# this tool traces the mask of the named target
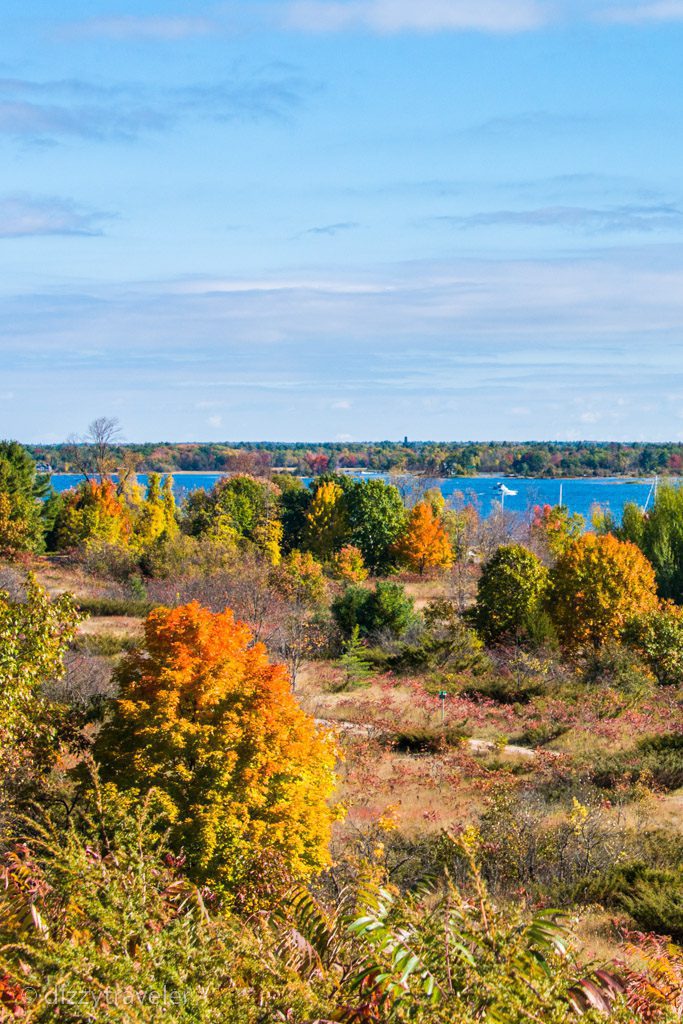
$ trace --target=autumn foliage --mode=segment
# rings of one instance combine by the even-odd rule
[[[291,693],[287,670],[269,662],[264,645],[252,643],[252,633],[227,610],[215,615],[195,602],[174,609],[158,608],[146,620],[144,645],[125,660],[118,673],[120,692],[110,723],[104,728],[96,748],[106,775],[122,787],[147,791],[153,786],[169,797],[176,845],[187,850],[192,877],[232,894],[256,869],[264,857],[275,856],[286,874],[305,877],[327,865],[332,812],[327,802],[333,790],[336,751],[331,737],[300,709]]]
[[[93,480],[84,481],[79,487],[67,493],[56,527],[56,546],[61,549],[83,546],[93,542],[102,542],[119,545],[125,545],[129,542],[132,532],[132,518],[124,501],[117,495],[116,488],[111,480],[105,479],[100,482]]]
[[[405,532],[400,541],[397,549],[401,559],[421,574],[428,568],[443,567],[452,563],[454,556],[452,548],[445,529],[431,502],[421,500],[412,510]]]
[[[619,637],[627,623],[632,617],[657,610],[658,605],[654,570],[640,550],[632,543],[619,540],[611,535],[586,534],[573,542],[560,557],[551,575],[550,607],[552,616],[564,645],[568,647],[587,645],[598,646],[610,639]]]
[[[581,535],[583,528],[583,518],[577,514],[570,514],[567,508],[561,505],[556,506],[546,505],[534,507],[534,517],[531,524],[530,533],[532,540],[539,542],[542,547],[546,549],[548,554],[556,558],[568,547],[570,543]]]
[[[352,545],[344,545],[335,558],[333,565],[334,573],[339,579],[349,583],[362,583],[368,576],[368,571],[365,565],[361,551],[356,547]]]
[[[309,509],[305,516],[306,522],[305,534],[307,546],[317,555],[322,558],[329,557],[336,551],[343,539],[347,530],[346,516],[342,504],[343,491],[341,487],[333,481],[325,481],[318,486],[311,500]]]

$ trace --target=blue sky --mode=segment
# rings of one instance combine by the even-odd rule
[[[174,0],[7,0],[0,49],[0,436],[53,442],[82,431],[95,415],[118,416],[128,440],[349,439],[683,439],[683,0],[239,0],[217,4]]]

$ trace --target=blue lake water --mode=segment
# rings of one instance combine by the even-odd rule
[[[429,481],[429,486],[439,486],[447,498],[476,504],[483,515],[488,515],[500,500],[498,485],[502,483],[517,494],[505,496],[505,509],[522,515],[533,505],[548,503],[554,505],[559,503],[561,488],[563,502],[572,513],[577,512],[587,518],[593,505],[598,504],[620,519],[624,504],[631,501],[644,506],[649,499],[651,504],[652,479],[600,478],[575,478],[560,480],[500,477],[456,477]],[[176,496],[181,499],[196,488],[210,489],[223,474],[217,473],[183,473],[174,477]],[[54,474],[51,479],[55,490],[61,492],[74,486],[83,478],[72,474]],[[422,478],[392,478],[404,493],[418,480],[420,486],[425,486]],[[146,484],[147,476],[141,473],[138,478],[142,484]],[[379,474],[361,474],[365,477]]]

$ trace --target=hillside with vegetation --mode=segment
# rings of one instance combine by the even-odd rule
[[[58,496],[36,472],[34,455],[15,442],[0,443],[0,865],[0,1020],[195,1024],[313,1024],[598,1022],[664,1024],[681,1019],[683,1004],[683,489],[662,485],[649,512],[628,504],[621,523],[603,515],[588,525],[561,506],[541,506],[522,519],[500,508],[485,519],[468,503],[449,504],[427,479],[405,496],[385,479],[354,479],[320,463],[308,487],[292,472],[271,473],[273,463],[235,465],[209,492],[195,491],[178,506],[170,478],[153,471],[141,487],[139,454],[105,436],[76,450],[82,483]],[[267,454],[298,470],[290,450],[244,447],[246,456]]]

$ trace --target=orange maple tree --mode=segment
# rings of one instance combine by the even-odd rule
[[[123,789],[160,790],[170,801],[173,841],[185,851],[193,878],[217,888],[226,896],[235,893],[270,856],[276,859],[284,875],[305,877],[327,865],[330,830],[335,814],[328,802],[334,787],[337,752],[332,737],[299,707],[291,692],[289,676],[283,666],[270,663],[264,645],[253,642],[251,631],[228,610],[215,614],[195,602],[174,609],[158,608],[146,618],[144,644],[124,661],[117,674],[121,690],[110,721],[101,732],[96,749],[105,776]]]
[[[455,556],[445,528],[431,502],[421,501],[413,508],[405,531],[397,546],[397,551],[401,559],[421,574],[428,568],[451,565]]]

